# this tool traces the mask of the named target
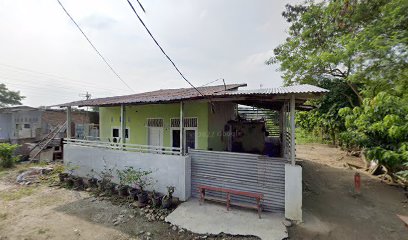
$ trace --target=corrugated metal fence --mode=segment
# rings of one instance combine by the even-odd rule
[[[191,155],[192,173],[191,171],[192,193],[192,197],[199,197],[198,189],[198,185],[204,185],[227,188],[236,190],[260,193],[264,194],[264,198],[262,204],[264,210],[276,212],[284,212],[285,186],[285,161],[281,158],[274,158],[253,154],[222,152],[189,149],[189,154]],[[255,205],[255,200],[241,196],[231,196],[231,202],[254,203]],[[209,196],[219,197],[224,196],[220,193],[213,193],[207,192]]]

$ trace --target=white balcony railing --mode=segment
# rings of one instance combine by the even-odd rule
[[[91,140],[73,139],[65,139],[64,144],[92,147],[118,150],[135,152],[150,153],[160,154],[177,155],[181,155],[181,148],[159,146],[145,145],[125,143],[117,143]]]

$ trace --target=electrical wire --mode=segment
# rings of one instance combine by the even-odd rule
[[[61,0],[57,0],[57,1],[66,14],[76,26],[78,29],[82,34],[95,51],[101,58],[121,82],[125,84],[128,88],[134,92],[135,92],[120,76],[114,69],[100,52],[94,45],[87,36],[77,23],[65,8],[63,5],[60,1]]]
[[[220,80],[222,80],[222,78],[218,78],[220,79],[217,79],[202,85],[199,87],[203,87],[216,82]]]
[[[90,87],[98,89],[106,90],[110,91],[114,90],[121,91],[129,91],[128,89],[112,88],[111,87],[107,88],[102,87],[91,83],[87,83],[83,81],[79,81],[71,79],[66,77],[60,76],[53,74],[36,71],[29,69],[17,66],[1,63],[0,62],[0,66],[3,66],[12,69],[4,69],[7,71],[11,71],[15,73],[22,74],[25,72],[33,74],[36,78],[38,78],[39,77],[34,75],[41,75],[51,80],[59,81],[65,83],[66,83],[66,79],[67,80],[71,82],[76,83],[76,85],[81,85],[85,87]],[[45,80],[42,78],[39,79],[35,79],[35,81],[40,80]],[[17,80],[21,80],[26,81],[26,79],[14,79]],[[2,73],[1,70],[0,73]]]
[[[183,74],[178,68],[174,62],[166,53],[155,38],[145,24],[138,14],[130,1],[131,0],[126,0],[133,11],[135,15],[136,15],[140,22],[158,47],[165,56],[171,63],[176,70],[185,81],[201,95],[204,97],[206,96],[200,92]],[[141,5],[139,1],[138,1],[140,5]],[[143,9],[144,11],[144,8]]]

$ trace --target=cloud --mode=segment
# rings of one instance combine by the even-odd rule
[[[83,26],[99,30],[105,30],[111,27],[118,22],[115,19],[108,17],[95,14],[83,18],[80,22],[80,25]]]
[[[274,66],[266,66],[263,62],[272,55],[271,50],[286,38],[285,29],[288,25],[280,15],[287,1],[283,0],[276,1],[264,0],[255,1],[239,0],[210,1],[178,0],[170,1],[143,1],[146,12],[140,15],[161,45],[191,82],[198,86],[223,77],[227,83],[246,82],[252,89],[262,84],[266,87],[280,85],[282,81]],[[55,1],[43,0],[32,1],[14,0],[3,1],[0,10],[0,37],[2,41],[0,45],[0,82],[9,83],[12,90],[20,90],[26,97],[24,104],[35,106],[55,104],[80,99],[79,94],[89,91],[94,98],[131,93],[115,76],[90,46]],[[77,21],[94,44],[120,75],[136,92],[140,92],[164,88],[188,87],[187,83],[183,80],[153,42],[125,2],[106,0],[72,0],[63,2],[66,8]],[[64,77],[59,79],[5,67],[1,67],[2,63]]]

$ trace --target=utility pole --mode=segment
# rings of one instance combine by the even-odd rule
[[[84,97],[86,99],[84,100],[89,100],[90,99],[92,95],[87,91],[85,94],[79,94],[80,97]]]
[[[92,95],[91,95],[87,90],[85,94],[79,94],[80,97],[85,98],[85,100],[89,100],[90,99]],[[85,139],[89,134],[89,129],[87,133],[85,133],[85,120],[83,117],[82,121],[84,136]],[[85,116],[87,116],[89,120],[89,107],[87,106],[85,111]],[[89,128],[89,125],[88,127]]]

